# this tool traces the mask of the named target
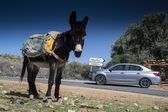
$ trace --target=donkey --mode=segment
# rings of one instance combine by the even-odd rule
[[[81,55],[84,44],[84,42],[86,34],[86,28],[88,21],[88,16],[84,17],[82,21],[76,21],[76,13],[77,12],[73,11],[70,16],[69,23],[70,23],[70,27],[71,29],[58,35],[58,37],[61,41],[61,45],[57,48],[54,51],[55,54],[57,54],[58,58],[57,60],[52,54],[51,56],[49,55],[40,56],[32,58],[33,57],[28,57],[23,54],[24,57],[22,70],[20,78],[21,82],[22,81],[26,70],[27,68],[28,75],[27,73],[27,78],[29,90],[28,89],[29,97],[30,98],[40,98],[35,84],[36,77],[39,71],[40,67],[45,64],[49,69],[48,89],[47,90],[45,97],[43,100],[47,102],[47,101],[51,100],[51,90],[54,83],[55,82],[55,90],[54,95],[57,101],[61,98],[59,90],[60,90],[61,79],[62,77],[62,73],[65,67],[66,61],[67,63],[69,56],[69,54],[72,50],[74,53],[75,57],[80,57]],[[54,80],[55,77],[55,81]]]

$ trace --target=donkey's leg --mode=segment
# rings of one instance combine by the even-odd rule
[[[39,67],[38,67],[34,65],[33,67],[32,76],[32,83],[33,81],[32,87],[32,91],[35,98],[39,98],[39,94],[38,94],[35,83],[36,77],[39,71]]]
[[[52,87],[54,83],[54,79],[56,68],[56,64],[52,62],[52,63],[49,64],[50,69],[49,72],[50,72],[49,75],[48,84],[48,88],[46,93],[46,97],[43,99],[45,102],[49,100],[47,99],[51,99],[51,93]]]
[[[29,61],[27,68],[27,73],[28,71],[27,78],[29,88],[28,93],[29,91],[29,97],[32,98],[33,98],[33,79],[32,75],[33,67],[33,63],[32,65]]]
[[[57,73],[55,79],[55,91],[54,95],[57,100],[58,101],[61,97],[59,92],[60,88],[61,81],[62,77],[62,74],[64,67],[61,67],[57,69]]]
[[[29,88],[29,96],[32,100],[34,97],[35,95],[35,97],[39,95],[36,88],[35,84],[35,80],[37,75],[39,71],[39,68],[38,67],[33,65],[34,64],[29,63],[27,69],[28,73],[27,77]]]

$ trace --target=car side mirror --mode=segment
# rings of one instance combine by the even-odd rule
[[[112,72],[112,69],[109,69],[110,72]]]

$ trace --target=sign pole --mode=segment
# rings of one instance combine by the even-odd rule
[[[90,71],[94,70],[93,69],[91,65],[90,67]]]

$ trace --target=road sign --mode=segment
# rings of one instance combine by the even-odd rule
[[[105,64],[101,63],[89,62],[89,65],[96,66],[103,66]]]
[[[102,63],[106,61],[102,58],[98,58],[90,57],[89,62],[91,62]]]
[[[89,61],[89,65],[94,66],[100,66],[100,67],[104,65],[104,63],[102,62],[106,61],[102,58],[100,58],[90,57]]]

